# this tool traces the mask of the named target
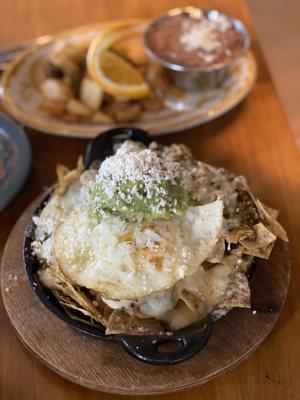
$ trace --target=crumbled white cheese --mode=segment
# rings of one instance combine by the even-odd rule
[[[182,34],[180,38],[180,42],[185,46],[186,50],[191,51],[201,49],[208,52],[212,52],[218,49],[223,45],[219,38],[221,33],[222,33],[229,29],[231,25],[228,19],[224,16],[220,16],[215,20],[209,20],[205,18],[201,18],[197,23],[191,24],[189,20],[183,22],[182,27]]]
[[[181,279],[183,279],[185,275],[188,270],[187,266],[186,265],[182,265],[179,269],[179,275]]]
[[[114,156],[109,157],[102,163],[95,181],[95,185],[100,184],[102,189],[109,198],[112,198],[122,183],[130,182],[130,192],[119,190],[118,195],[123,203],[130,204],[135,198],[142,199],[158,199],[167,195],[168,194],[163,185],[167,182],[175,185],[180,177],[180,167],[179,163],[169,160],[164,160],[154,151],[137,146],[133,146],[130,142],[125,142],[118,150]],[[159,201],[148,207],[156,207],[152,210],[158,212],[166,206],[167,201],[162,198]],[[123,206],[124,212],[127,206]],[[97,204],[97,197],[94,202]]]

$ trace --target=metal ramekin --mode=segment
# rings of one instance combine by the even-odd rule
[[[247,52],[250,44],[250,38],[247,30],[244,24],[239,20],[226,14],[221,13],[216,10],[209,10],[192,7],[171,9],[167,14],[152,22],[144,34],[144,43],[146,51],[150,58],[154,61],[165,67],[174,84],[178,87],[185,90],[195,91],[212,88],[221,83],[227,75],[228,68],[232,63],[236,59]],[[159,57],[148,45],[148,38],[151,31],[155,29],[158,25],[162,24],[165,20],[178,15],[188,15],[194,18],[199,18],[204,15],[210,20],[215,20],[220,16],[224,16],[228,18],[237,32],[242,36],[244,42],[241,51],[233,57],[226,61],[221,63],[217,63],[208,67],[188,67],[178,64],[169,62]]]

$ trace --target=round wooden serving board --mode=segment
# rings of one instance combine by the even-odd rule
[[[273,328],[279,316],[287,294],[290,272],[290,264],[288,248],[283,242],[278,241],[273,250],[270,260],[259,262],[255,276],[252,282],[252,309],[234,309],[215,324],[213,333],[206,347],[197,355],[188,361],[172,366],[154,366],[135,360],[116,344],[99,340],[74,330],[44,307],[31,288],[24,269],[22,257],[23,236],[26,225],[41,198],[38,198],[23,214],[14,227],[7,242],[2,261],[1,280],[2,294],[7,313],[16,332],[24,344],[45,364],[60,375],[78,384],[101,391],[124,394],[152,394],[172,392],[202,384],[229,370],[248,357],[266,338]]]

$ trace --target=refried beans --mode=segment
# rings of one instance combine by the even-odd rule
[[[209,20],[204,16],[197,18],[182,14],[170,17],[155,25],[149,32],[147,39],[147,45],[152,52],[161,59],[171,63],[188,67],[201,67],[206,68],[221,63],[225,62],[235,57],[243,48],[244,40],[241,34],[236,31],[232,23],[228,17],[221,15],[215,20]]]

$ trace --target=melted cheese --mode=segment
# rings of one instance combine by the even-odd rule
[[[174,286],[185,274],[190,275],[205,260],[215,247],[221,231],[223,207],[222,201],[218,200],[205,206],[190,207],[186,215],[168,220],[156,220],[151,222],[127,222],[117,217],[111,216],[104,219],[99,223],[88,217],[84,210],[79,210],[71,214],[55,231],[54,255],[64,273],[76,284],[98,291],[108,300],[135,300],[139,298]]]
[[[102,298],[105,303],[110,307],[114,309],[121,309],[128,310],[133,306],[137,307],[139,312],[148,317],[152,317],[165,322],[173,329],[179,329],[189,325],[199,319],[199,315],[192,311],[182,302],[178,302],[182,291],[186,290],[195,294],[203,297],[206,306],[205,311],[210,312],[219,302],[224,293],[229,280],[229,277],[232,272],[232,268],[222,265],[217,265],[209,270],[205,270],[201,265],[194,274],[187,276],[176,284],[172,289],[169,289],[147,296],[141,298],[136,302],[126,300],[118,301],[112,301]]]

